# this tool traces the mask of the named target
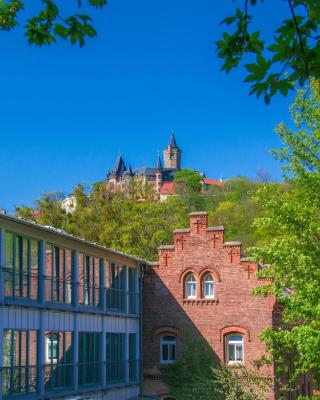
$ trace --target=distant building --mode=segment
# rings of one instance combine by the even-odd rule
[[[134,179],[138,182],[143,185],[147,184],[154,188],[155,196],[158,199],[162,201],[166,199],[171,195],[175,195],[174,191],[173,182],[175,172],[181,170],[182,162],[182,151],[178,146],[173,132],[171,132],[168,146],[163,151],[164,167],[162,163],[160,156],[158,156],[156,167],[143,167],[135,169],[126,165],[122,155],[119,155],[112,170],[107,173],[106,185],[113,192],[129,192],[130,183]],[[202,182],[203,189],[205,189],[212,185],[221,185],[224,181],[204,178]]]
[[[71,214],[76,210],[77,202],[77,198],[74,196],[70,196],[61,201],[61,207],[67,214]]]
[[[126,192],[129,190],[130,181],[134,178],[143,185],[148,184],[153,187],[157,198],[160,198],[160,192],[162,187],[165,183],[173,181],[174,173],[181,169],[181,161],[182,151],[177,145],[173,131],[171,134],[168,146],[163,150],[164,166],[162,164],[160,156],[158,156],[156,167],[144,167],[133,169],[130,165],[127,167],[122,156],[119,155],[112,171],[108,172],[106,182],[107,186],[110,190],[115,192],[119,191]]]

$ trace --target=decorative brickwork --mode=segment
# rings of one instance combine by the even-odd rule
[[[182,332],[187,331],[197,337],[205,339],[211,347],[214,355],[220,361],[226,361],[226,336],[236,333],[243,336],[244,364],[249,367],[264,354],[265,346],[258,338],[259,333],[265,328],[275,324],[274,299],[251,296],[252,289],[264,283],[256,278],[258,265],[241,256],[241,242],[224,242],[224,227],[208,227],[208,215],[204,212],[190,213],[190,228],[176,230],[173,235],[174,245],[159,247],[159,263],[150,265],[145,275],[144,285],[144,362],[147,394],[166,394],[168,390],[161,380],[160,367],[160,341],[162,336],[175,335],[177,340],[177,356],[181,352],[182,340]],[[186,280],[191,273],[195,279],[196,295],[189,297],[186,291]],[[214,295],[206,296],[204,278],[209,275],[213,278]],[[273,366],[261,367],[261,373],[265,376],[273,378]],[[273,391],[267,398],[274,399],[275,395]]]

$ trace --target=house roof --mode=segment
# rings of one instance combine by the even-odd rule
[[[203,178],[203,184],[210,186],[212,185],[215,186],[219,186],[223,185],[223,181],[213,179]]]
[[[164,182],[162,186],[160,191],[160,195],[173,195],[175,194],[174,189],[174,183],[172,182]]]

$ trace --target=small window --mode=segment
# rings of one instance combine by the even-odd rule
[[[196,280],[193,274],[189,274],[186,279],[185,288],[186,298],[196,298]]]
[[[227,356],[227,362],[228,364],[241,363],[244,361],[244,351],[243,340],[243,336],[234,334],[232,335],[227,336],[226,350]]]
[[[49,334],[46,338],[46,362],[49,363],[57,363],[59,355],[59,335],[55,334]]]
[[[161,364],[171,364],[175,362],[176,358],[176,338],[173,336],[165,336],[161,338],[160,349],[160,360]]]
[[[214,281],[211,274],[206,274],[203,280],[203,294],[205,298],[213,299],[215,295]]]

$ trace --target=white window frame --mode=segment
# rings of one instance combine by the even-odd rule
[[[59,349],[58,347],[59,341],[56,334],[53,334],[52,337],[56,337],[55,338],[52,342],[57,344],[58,357],[57,358],[53,358],[52,361],[49,357],[49,347],[51,343],[51,339],[51,335],[47,335],[46,338],[46,344],[45,342],[46,348],[45,356],[46,358],[46,363],[48,363],[48,364],[52,362],[54,364],[56,364],[58,362],[59,354]]]
[[[215,283],[213,277],[211,273],[207,273],[204,277],[203,280],[203,295],[205,299],[214,299],[215,297]],[[206,287],[207,283],[209,286],[211,283],[212,287],[213,294],[210,294],[206,295]],[[210,280],[206,280],[209,278],[210,278]]]
[[[244,362],[244,336],[236,332],[226,336],[226,360],[227,364],[243,364]],[[236,346],[238,345],[241,344],[242,348],[242,360],[236,360]],[[229,360],[229,344],[233,345],[233,349],[234,355],[235,360]],[[231,337],[234,336],[241,337],[241,341],[239,340],[230,340],[230,336]]]
[[[163,364],[172,364],[176,362],[176,337],[172,335],[166,335],[162,337],[161,336],[160,345],[160,363]],[[163,357],[163,346],[168,346],[168,360],[164,360]],[[173,360],[172,355],[172,347],[174,347],[175,351],[174,350],[175,356],[175,357]],[[175,340],[170,340],[166,339],[168,337],[172,338]]]
[[[185,282],[185,295],[187,299],[195,299],[197,296],[197,282],[195,277],[194,274],[191,273],[187,275]],[[192,287],[190,286],[194,286],[195,290],[194,291],[195,294],[193,295],[189,294],[189,287]],[[193,278],[192,282],[191,280],[190,282],[190,278]]]

